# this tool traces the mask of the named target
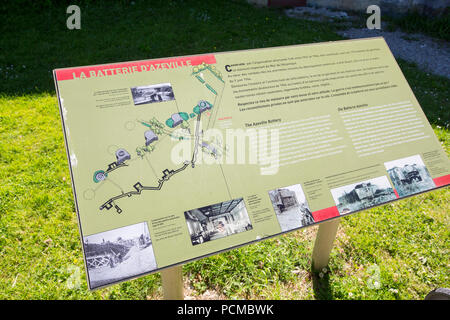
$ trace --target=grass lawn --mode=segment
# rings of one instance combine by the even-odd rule
[[[388,27],[392,30],[398,28],[406,32],[416,33],[415,32],[426,34],[432,37],[443,40],[450,41],[450,13],[447,9],[447,12],[438,17],[434,16],[425,18],[416,12],[412,12],[402,17],[394,18],[391,19],[391,25]]]
[[[162,297],[160,275],[156,274],[93,292],[87,290],[81,247],[60,120],[51,72],[53,68],[172,56],[335,40],[340,39],[330,25],[290,19],[273,9],[255,8],[240,1],[114,1],[81,1],[81,30],[68,30],[65,25],[67,1],[47,1],[40,4],[26,0],[0,5],[0,110],[0,299],[156,299]],[[329,269],[319,274],[310,273],[310,260],[316,226],[187,264],[183,267],[188,295],[195,298],[332,299],[421,299],[435,287],[450,287],[449,266],[450,233],[449,229],[450,189],[446,188],[342,218],[335,247],[332,252]],[[400,61],[401,67],[444,148],[450,153],[449,110],[450,80],[422,72],[413,65]]]

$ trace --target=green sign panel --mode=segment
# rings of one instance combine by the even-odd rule
[[[276,235],[450,184],[450,163],[383,38],[365,39],[169,58],[54,70],[64,133],[90,289],[95,289]]]

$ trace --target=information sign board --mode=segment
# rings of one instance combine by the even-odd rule
[[[450,163],[408,84],[383,38],[365,39],[219,53],[60,69],[54,73],[90,289],[94,289],[307,226],[448,185],[450,181]]]

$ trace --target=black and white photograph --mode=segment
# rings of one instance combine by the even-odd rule
[[[197,245],[206,242],[226,237],[253,229],[243,198],[239,198],[192,210],[184,212],[188,229],[191,239],[192,245]]]
[[[309,207],[304,193],[300,184],[290,186],[276,189],[269,191],[269,196],[281,228],[282,232],[302,227],[314,223],[314,219]]]
[[[368,208],[385,203],[389,201],[397,199],[394,191],[386,175],[379,177],[340,187],[330,190],[338,209],[339,213],[342,215],[352,212]]]
[[[132,98],[133,96],[134,105],[139,105],[160,102],[175,100],[173,89],[170,83],[163,83],[161,84],[135,87],[131,88]]]
[[[435,188],[435,184],[421,158],[420,155],[416,155],[384,163],[385,166],[391,180],[399,196],[402,197],[421,192]]]
[[[84,237],[84,246],[86,263],[88,271],[90,286],[92,289],[155,270],[157,266],[148,227],[146,222],[140,223]]]

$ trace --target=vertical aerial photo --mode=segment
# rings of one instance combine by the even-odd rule
[[[192,245],[197,245],[209,241],[218,239],[253,229],[243,198],[239,198],[203,207],[188,211],[184,213],[188,229],[191,239]]]
[[[362,210],[368,208],[385,203],[389,201],[397,199],[394,191],[386,176],[382,176],[380,177],[374,178],[356,183],[336,188],[331,190],[331,193],[336,204],[339,212],[341,215],[356,211]]]
[[[400,197],[406,196],[435,188],[435,184],[423,162],[419,154],[414,156],[408,157],[388,162],[384,164],[391,180],[396,190]]]
[[[310,210],[303,191],[300,184],[280,188],[269,191],[269,196],[271,201],[282,232],[302,227],[314,223],[314,219]]]
[[[89,284],[92,289],[116,282],[155,270],[157,266],[147,223],[144,222],[84,237],[84,243],[85,257],[89,278]]]

